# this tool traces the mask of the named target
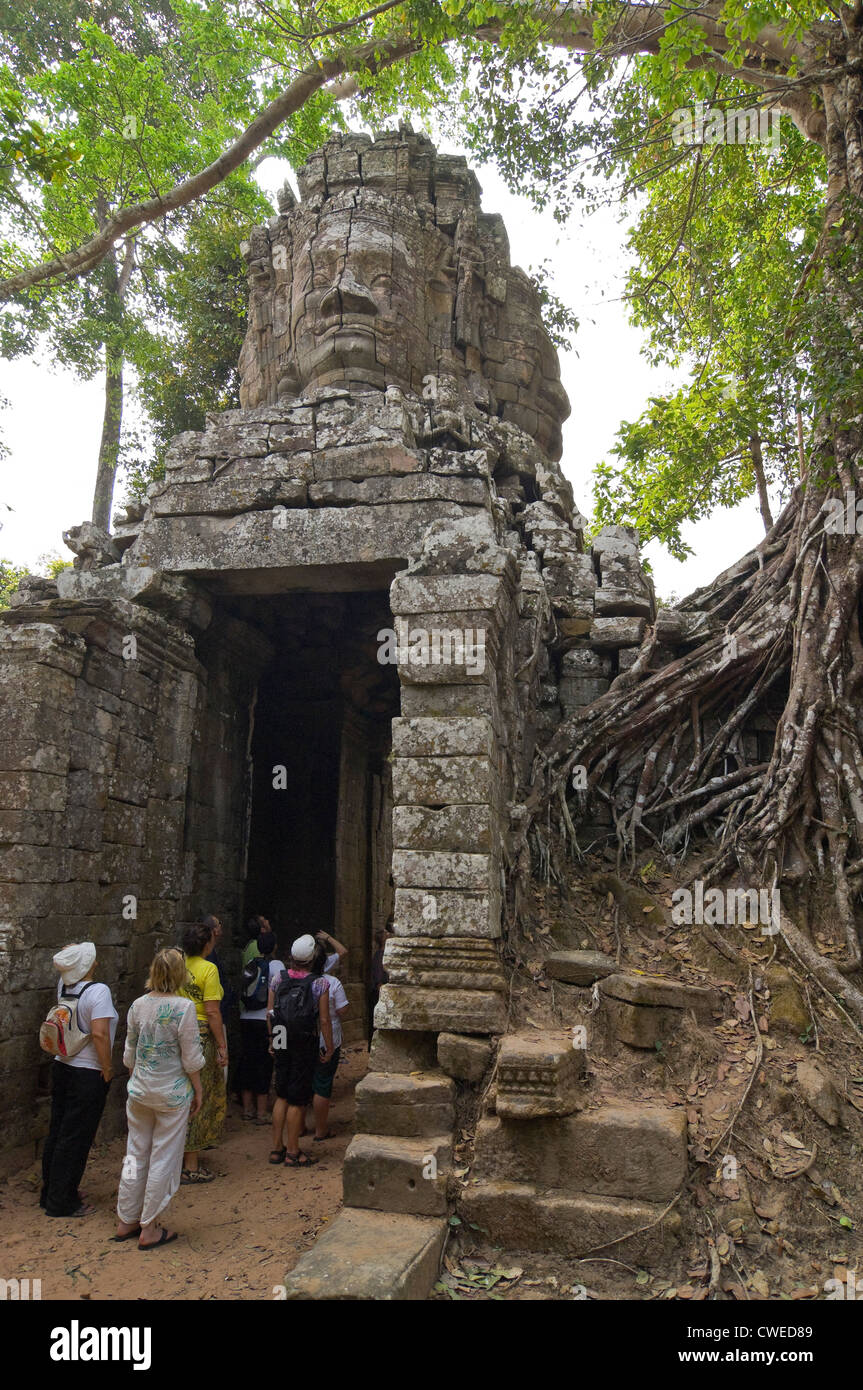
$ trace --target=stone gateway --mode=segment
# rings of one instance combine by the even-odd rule
[[[374,935],[393,917],[368,1075],[357,1088],[357,1135],[345,1160],[345,1212],[288,1279],[287,1297],[425,1297],[445,1232],[454,1124],[462,1088],[480,1085],[508,1028],[501,948],[512,854],[535,753],[566,714],[596,699],[631,662],[656,605],[632,533],[610,526],[586,549],[570,486],[560,471],[561,425],[570,411],[533,283],[511,264],[502,220],[481,210],[479,185],[466,165],[405,128],[393,134],[335,137],[299,172],[300,202],[286,188],[276,217],[248,237],[249,325],[240,362],[242,405],[175,439],[144,507],[127,509],[110,538],[87,526],[69,532],[76,568],[20,590],[0,626],[3,710],[0,1061],[5,1146],[27,1144],[45,1133],[47,1096],[36,1036],[52,994],[51,955],[69,939],[92,939],[121,1009],[134,997],[153,952],[176,939],[179,924],[214,903],[227,923],[264,909],[286,934],[325,928],[350,947],[349,997],[366,999]],[[471,1209],[496,1236],[504,1215],[532,1239],[562,1228],[570,1245],[651,1214],[680,1167],[682,1135],[659,1113],[648,1125],[664,1177],[658,1192],[635,1184],[626,1151],[639,1117],[612,1114],[603,1128],[579,1118],[585,1058],[557,1035],[509,1036],[502,1052],[497,1119],[484,1122]],[[541,1193],[529,1179],[540,1133],[552,1178]],[[589,1180],[556,1158],[562,1143],[583,1147]],[[419,660],[410,633],[446,636]],[[619,1150],[621,1178],[597,1157],[606,1143]],[[381,634],[408,634],[380,661]],[[592,834],[607,834],[611,819],[597,812]],[[609,1218],[616,1194],[627,1210]]]

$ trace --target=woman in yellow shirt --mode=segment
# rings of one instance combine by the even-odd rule
[[[200,1164],[200,1152],[220,1143],[226,1111],[225,1069],[228,1063],[227,1043],[219,1005],[223,994],[216,966],[207,960],[215,944],[212,927],[199,921],[184,931],[182,942],[188,974],[186,985],[178,992],[192,1000],[195,1006],[201,1044],[204,1055],[204,1066],[201,1072],[202,1103],[200,1109],[189,1121],[181,1180],[183,1184],[208,1183],[215,1175]]]

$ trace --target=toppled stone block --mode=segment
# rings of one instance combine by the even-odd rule
[[[439,1064],[445,1073],[457,1080],[473,1084],[482,1080],[490,1064],[492,1052],[491,1042],[483,1038],[447,1033],[443,1033],[438,1037],[437,1052]]]
[[[530,1125],[497,1117],[484,1117],[477,1126],[474,1171],[481,1177],[505,1177],[508,1181],[533,1183],[539,1188],[652,1201],[666,1201],[677,1192],[686,1178],[687,1130],[685,1109],[621,1102],[554,1119],[538,1119]]]
[[[713,1012],[721,1010],[723,1003],[723,995],[715,989],[687,984],[664,977],[618,972],[603,980],[600,989],[605,996],[648,1007],[667,1007],[685,1010],[693,1010],[700,1019],[710,1019]]]
[[[353,1138],[345,1154],[343,1169],[343,1198],[345,1206],[426,1216],[444,1215],[447,1209],[446,1184],[452,1154],[452,1140],[449,1134],[423,1138],[409,1138],[387,1135],[358,1133]]]
[[[610,1020],[615,1039],[636,1048],[651,1049],[673,1036],[679,1027],[682,1013],[690,1009],[703,1021],[711,1021],[714,1013],[722,1009],[722,995],[717,991],[659,978],[618,973],[601,981],[600,986],[606,1014]]]
[[[442,1073],[395,1075],[369,1072],[357,1085],[355,1126],[358,1133],[397,1135],[405,1137],[438,1136],[451,1133],[454,1122],[455,1087],[453,1081]]]
[[[63,540],[66,545],[76,556],[74,563],[76,569],[87,571],[104,566],[118,563],[121,558],[121,552],[112,538],[105,530],[86,520],[80,525],[72,527],[63,533]]]
[[[570,1114],[584,1102],[579,1086],[586,1069],[584,1049],[575,1049],[570,1035],[564,1032],[538,1032],[534,1034],[509,1034],[502,1040],[498,1060],[496,1111],[502,1118],[523,1120]]]
[[[601,952],[589,950],[558,950],[547,954],[545,961],[545,971],[551,978],[577,986],[588,987],[596,981],[618,972],[619,966],[615,960]]]
[[[444,1219],[346,1208],[318,1237],[310,1250],[305,1252],[284,1281],[288,1301],[354,1300],[397,1301],[418,1301],[426,1299],[437,1276],[440,1258],[448,1228]]]

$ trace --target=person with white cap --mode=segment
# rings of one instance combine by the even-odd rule
[[[295,1168],[312,1166],[318,1160],[300,1151],[299,1140],[307,1107],[312,1101],[315,1070],[319,1060],[328,1064],[334,1052],[329,1003],[330,983],[326,976],[313,974],[310,968],[316,949],[315,937],[305,934],[293,942],[289,969],[272,976],[269,983],[267,1019],[275,1065],[275,1100],[272,1113],[274,1145],[269,1162]],[[287,1119],[287,1143],[282,1145],[282,1131]]]
[[[90,942],[69,944],[52,958],[59,975],[58,997],[77,997],[77,1027],[90,1038],[73,1056],[56,1056],[52,1070],[52,1100],[50,1126],[43,1154],[43,1183],[40,1203],[49,1217],[84,1217],[95,1209],[84,1202],[78,1189],[104,1108],[112,1073],[112,1052],[118,1017],[108,986],[93,980],[96,968],[96,946]]]

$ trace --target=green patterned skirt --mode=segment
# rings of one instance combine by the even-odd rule
[[[216,1041],[209,1029],[200,1029],[200,1038],[205,1060],[201,1074],[202,1106],[198,1113],[190,1119],[185,1146],[187,1152],[197,1152],[219,1144],[222,1137],[222,1130],[226,1114],[226,1088],[223,1068],[218,1064]]]

